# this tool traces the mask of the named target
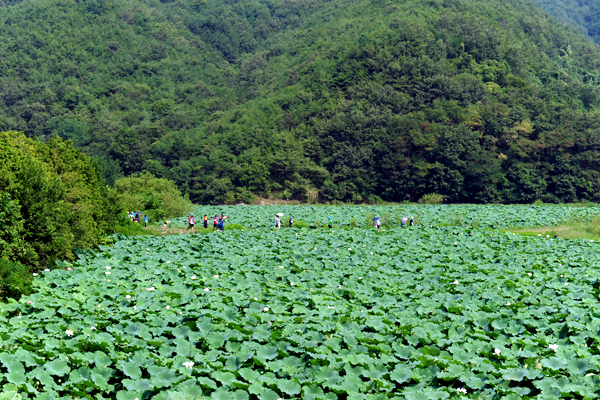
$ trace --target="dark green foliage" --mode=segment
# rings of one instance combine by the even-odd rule
[[[56,135],[71,141],[96,160],[109,184],[126,175],[147,172],[173,181],[191,201],[208,204],[251,203],[258,195],[305,201],[358,202],[418,200],[427,193],[439,193],[449,202],[559,202],[600,200],[600,113],[600,49],[577,32],[559,24],[527,1],[434,0],[430,1],[317,1],[259,0],[254,2],[201,0],[157,1],[37,0],[0,8],[0,128],[22,130],[45,141]]]
[[[596,43],[600,43],[600,3],[593,0],[534,0],[532,1],[542,9],[562,22],[573,25],[580,32],[591,37]]]
[[[4,301],[9,298],[14,298],[18,299],[23,294],[27,295],[31,293],[31,272],[30,268],[17,262],[13,262],[6,259],[0,258],[0,301]]]
[[[70,144],[54,138],[47,144],[27,138],[22,134],[10,132],[0,134],[0,257],[32,266],[36,270],[50,265],[54,259],[72,259],[74,249],[91,247],[99,244],[102,236],[113,231],[116,223],[116,209],[114,200],[100,178],[100,173],[95,163]]]

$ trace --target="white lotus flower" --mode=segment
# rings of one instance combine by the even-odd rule
[[[336,307],[332,306],[327,306],[329,310],[330,309],[334,309]]]
[[[349,251],[353,250],[351,249],[353,248],[348,248]]]
[[[105,266],[105,269],[109,270],[112,268],[109,266]]]
[[[209,292],[211,290],[209,288],[205,288],[204,290],[205,292]]]
[[[370,252],[370,255],[373,255],[373,252]]]
[[[457,388],[457,392],[460,393],[467,394],[467,390],[464,388]]]
[[[342,289],[343,286],[342,285],[338,285],[338,288],[341,289]]]
[[[294,286],[294,282],[290,282],[290,286]]]
[[[501,350],[496,348],[494,351],[495,356],[496,355],[500,355],[501,354]]]
[[[218,279],[219,277],[219,275],[214,275],[214,278]]]
[[[555,351],[556,352],[559,346],[556,344],[551,344],[550,343],[549,348]]]
[[[457,281],[456,279],[453,283],[454,285],[458,285],[459,283],[458,279]]]
[[[568,286],[568,283],[565,283],[565,286]]]
[[[279,266],[280,269],[283,269],[285,267],[283,266]]]
[[[508,306],[512,305],[511,304],[510,302],[505,304]]]
[[[258,301],[257,297],[254,297],[254,300],[257,301]]]
[[[135,309],[133,310],[137,310],[137,306],[132,307]]]
[[[191,369],[193,367],[194,363],[195,362],[189,361],[188,362],[184,362],[183,365],[187,368]]]
[[[263,311],[268,312],[269,310],[269,308],[268,307],[264,307]]]
[[[68,330],[65,331],[65,334],[68,336],[73,336],[74,332],[73,331],[68,329]]]
[[[360,280],[361,280],[364,278],[362,277],[357,278]]]
[[[93,326],[89,329],[93,330],[96,330],[96,327]]]
[[[192,277],[189,278],[193,280],[197,279],[197,277],[196,276],[192,276]]]
[[[166,261],[167,264],[170,264],[172,262],[170,261]]]
[[[155,291],[155,288],[154,287],[150,287],[150,288],[145,289],[148,291]]]
[[[112,273],[110,271],[106,271],[105,273],[106,275],[110,275]]]
[[[168,305],[165,307],[168,311],[170,308],[170,306]]]
[[[532,274],[533,273],[528,273],[528,277],[529,275],[531,278]]]
[[[48,272],[51,270],[49,269],[44,269],[44,272]]]
[[[127,298],[125,299],[129,299],[132,297],[129,295],[124,296]]]

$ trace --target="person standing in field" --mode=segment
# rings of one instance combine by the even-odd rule
[[[188,218],[188,224],[189,222],[188,230],[191,229],[193,233],[194,232],[195,220],[194,216],[191,213],[190,216]]]
[[[415,225],[414,218],[412,215],[410,218],[410,223],[409,221],[410,226],[414,226]]]
[[[215,214],[214,219],[213,226],[214,230],[217,230],[219,226],[218,221],[218,216],[216,215]]]
[[[328,217],[328,228],[331,229],[333,228],[332,217]]]
[[[381,225],[381,218],[378,214],[377,216],[373,218],[373,226],[375,229],[379,229]]]
[[[144,222],[145,226],[144,229],[147,229],[147,227],[149,219],[147,215],[144,215]]]
[[[290,216],[289,221],[289,227],[292,228],[293,226],[294,221],[292,217],[293,216]]]
[[[203,222],[205,230],[206,229],[208,229],[208,218],[206,214],[205,214],[203,218]]]
[[[221,217],[218,218],[218,227],[220,231],[224,232],[224,223],[225,217],[224,219],[222,215]]]
[[[280,229],[280,223],[281,223],[279,215],[276,215],[275,220],[275,225],[276,229]]]

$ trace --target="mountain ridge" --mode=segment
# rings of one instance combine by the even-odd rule
[[[450,201],[507,202],[595,200],[600,197],[596,138],[600,125],[599,48],[557,23],[527,2],[454,0],[408,1],[284,1],[274,0],[217,2],[189,0],[169,2],[130,0],[114,4],[104,0],[44,0],[0,8],[0,66],[0,130],[21,130],[44,139],[59,134],[97,158],[110,182],[119,176],[144,171],[172,179],[194,201],[206,203],[250,202],[255,195],[326,201],[416,200],[426,193],[441,193]]]

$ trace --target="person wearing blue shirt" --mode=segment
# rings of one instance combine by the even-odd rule
[[[145,229],[147,229],[147,227],[149,219],[147,215],[144,215],[144,219]]]

